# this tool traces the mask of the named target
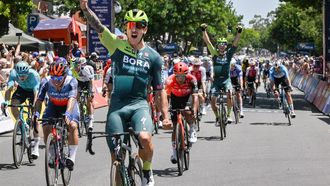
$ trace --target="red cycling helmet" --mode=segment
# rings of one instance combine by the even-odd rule
[[[188,66],[184,63],[183,62],[179,62],[175,64],[174,67],[174,74],[177,75],[184,74],[188,74],[189,70]]]
[[[50,70],[50,75],[53,76],[62,76],[66,75],[68,70],[67,66],[67,62],[65,58],[60,57],[60,58],[56,59],[58,60],[56,61],[52,64],[51,63]]]

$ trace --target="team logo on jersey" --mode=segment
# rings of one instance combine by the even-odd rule
[[[218,64],[222,64],[223,65],[229,63],[227,61],[227,57],[217,57],[216,60],[217,65]]]
[[[123,60],[124,63],[139,67],[150,69],[150,65],[148,61],[145,61],[134,58],[132,58],[128,56],[124,55]]]

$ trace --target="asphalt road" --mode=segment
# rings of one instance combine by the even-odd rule
[[[321,114],[310,104],[305,101],[301,92],[294,90],[294,99],[297,118],[293,119],[293,124],[289,127],[283,113],[277,109],[275,103],[272,98],[265,98],[263,91],[257,94],[257,105],[255,109],[245,108],[245,117],[238,125],[232,124],[227,126],[227,139],[219,141],[219,128],[214,127],[214,116],[210,111],[203,117],[197,143],[193,145],[191,152],[191,160],[190,169],[181,176],[177,176],[177,166],[172,164],[169,159],[171,151],[170,138],[170,132],[161,130],[159,135],[153,137],[155,149],[153,163],[154,176],[157,185],[188,185],[198,185],[265,186],[293,186],[312,185],[310,186],[322,185],[326,186],[330,185],[330,118]],[[77,155],[75,169],[72,176],[71,186],[98,186],[109,185],[110,177],[110,158],[105,139],[94,140],[94,149],[96,153],[93,157],[85,152],[86,138],[80,138],[80,144]],[[11,133],[0,135],[0,185],[41,186],[46,185],[44,171],[44,146],[41,147],[39,159],[30,165],[25,156],[24,165],[16,170],[13,165],[11,145]],[[96,111],[96,120],[104,122],[108,108],[103,108]],[[104,124],[95,124],[95,130],[104,131]]]

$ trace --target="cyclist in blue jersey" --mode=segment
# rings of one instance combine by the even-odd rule
[[[292,118],[295,118],[296,115],[294,111],[293,100],[291,95],[292,89],[291,82],[289,78],[289,74],[287,69],[283,64],[282,66],[281,61],[276,61],[273,67],[271,67],[269,77],[272,89],[273,89],[275,98],[278,101],[280,109],[281,107],[281,103],[279,99],[279,86],[280,84],[283,86],[286,93],[287,98],[291,113],[290,114]]]
[[[39,118],[42,103],[45,99],[46,94],[48,95],[49,99],[47,106],[43,115],[43,119],[60,117],[65,113],[65,121],[68,126],[68,130],[69,156],[66,160],[66,167],[71,171],[73,170],[75,159],[76,154],[78,146],[78,133],[77,128],[80,116],[79,111],[78,104],[76,100],[77,94],[77,88],[78,84],[77,80],[73,77],[68,75],[69,68],[67,61],[61,57],[51,64],[49,73],[50,75],[41,82],[40,88],[37,100],[35,106],[35,112],[34,114],[35,118]],[[45,145],[48,136],[51,132],[52,126],[47,122],[43,122],[43,130]],[[53,160],[51,157],[49,164],[53,166]]]
[[[230,64],[231,64],[230,70],[230,74],[231,82],[236,91],[236,96],[240,106],[240,117],[242,118],[244,117],[243,108],[243,103],[241,93],[243,86],[243,75],[242,68],[240,65],[236,64],[236,60],[234,59],[232,59]]]
[[[7,89],[5,92],[5,102],[1,104],[4,112],[10,98],[12,92],[15,86],[15,83],[19,84],[16,89],[11,98],[11,104],[17,105],[24,103],[28,98],[30,103],[34,105],[36,96],[37,95],[40,83],[40,77],[38,73],[34,70],[29,67],[28,63],[24,61],[20,61],[15,65],[14,69],[10,72],[9,79],[7,85]],[[35,145],[32,150],[31,157],[36,160],[39,156],[38,148],[40,140],[38,133],[34,132],[35,141]],[[19,116],[19,112],[18,107],[11,107],[11,111],[15,119],[17,120]],[[36,128],[38,131],[38,124]]]
[[[152,141],[153,123],[149,111],[149,106],[147,102],[147,88],[151,85],[155,94],[156,102],[160,107],[163,118],[163,127],[168,127],[171,123],[169,119],[167,97],[166,93],[164,89],[161,74],[163,62],[159,54],[144,42],[145,33],[147,33],[149,20],[145,12],[137,9],[130,10],[125,14],[124,23],[126,30],[127,40],[123,40],[119,38],[114,34],[110,32],[106,26],[102,25],[100,21],[93,11],[87,6],[87,0],[80,0],[80,6],[85,15],[90,26],[94,28],[99,35],[101,43],[107,48],[111,55],[112,63],[112,67],[113,89],[111,95],[111,102],[107,116],[106,132],[110,134],[124,132],[130,125],[135,131],[139,132],[139,138],[144,148],[139,150],[139,155],[143,162],[143,176],[142,185],[154,185],[152,169],[153,146]],[[107,137],[107,141],[113,160],[115,159],[114,152],[115,145],[111,139]]]

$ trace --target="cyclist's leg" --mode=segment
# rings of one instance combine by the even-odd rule
[[[19,86],[18,86],[16,90],[12,96],[11,100],[11,104],[15,104],[16,105],[21,104],[25,102],[27,98],[27,95],[25,90]],[[17,107],[11,107],[11,111],[16,121],[19,117],[19,108]]]
[[[123,108],[119,110],[113,110],[109,109],[107,116],[106,127],[105,125],[105,130],[107,134],[121,133],[124,132],[124,123],[126,129],[126,125],[123,121],[123,118],[121,118],[125,115],[124,113],[125,107]],[[111,153],[112,161],[113,162],[115,161],[115,157],[114,152],[115,145],[113,141],[112,141],[110,137],[107,137],[107,144]]]
[[[273,86],[276,88],[273,88],[274,92],[274,96],[276,101],[278,102],[280,108],[281,106],[281,102],[279,98],[279,86],[281,82],[280,79],[276,78],[274,78],[274,82],[271,83],[275,85]]]
[[[148,180],[145,182],[154,182],[152,174],[152,161],[154,149],[152,141],[152,134],[154,126],[151,119],[148,103],[146,101],[142,101],[130,107],[131,112],[132,110],[131,124],[135,131],[140,132],[139,137],[141,143],[144,148],[143,149],[139,149],[139,155],[141,158],[143,162],[143,168],[144,178],[142,178]]]
[[[218,94],[219,95],[220,88],[217,84],[216,86],[216,83],[213,83],[211,89],[211,106],[216,118],[219,118],[218,107],[216,104],[217,98]]]
[[[72,115],[72,120],[68,126],[68,131],[69,131],[68,135],[69,153],[69,159],[72,161],[67,161],[67,165],[70,170],[72,171],[75,160],[75,158],[78,146],[78,132],[77,127],[79,122],[79,118],[80,116],[78,103],[76,103],[73,108]],[[65,112],[64,110],[63,114]],[[66,108],[65,109],[66,111]]]
[[[232,101],[232,94],[231,89],[232,91],[232,85],[230,81],[226,83],[225,86],[225,90],[227,93],[227,117],[229,122],[232,122],[231,115],[233,102]]]
[[[287,83],[285,78],[281,78],[283,79],[282,82],[282,86],[286,87],[285,90],[286,95],[289,107],[290,107],[291,114],[294,118],[295,117],[294,108],[293,101],[291,93],[292,91],[291,87],[287,86],[290,84]]]
[[[94,97],[92,83],[90,82],[85,82],[87,83],[86,87],[88,91],[89,93],[90,91],[90,96],[88,97],[87,106],[87,110],[89,117],[89,126],[88,124],[89,129],[93,129],[94,113],[94,108],[93,101]]]
[[[40,127],[39,122],[36,122],[35,125],[35,130],[33,131],[34,141],[34,147],[33,147],[31,155],[33,159],[37,159],[39,156],[39,150],[40,138],[39,133],[40,135]],[[28,96],[29,102],[29,103],[33,104],[34,103],[35,95],[33,91],[27,91],[26,94],[27,98]]]

